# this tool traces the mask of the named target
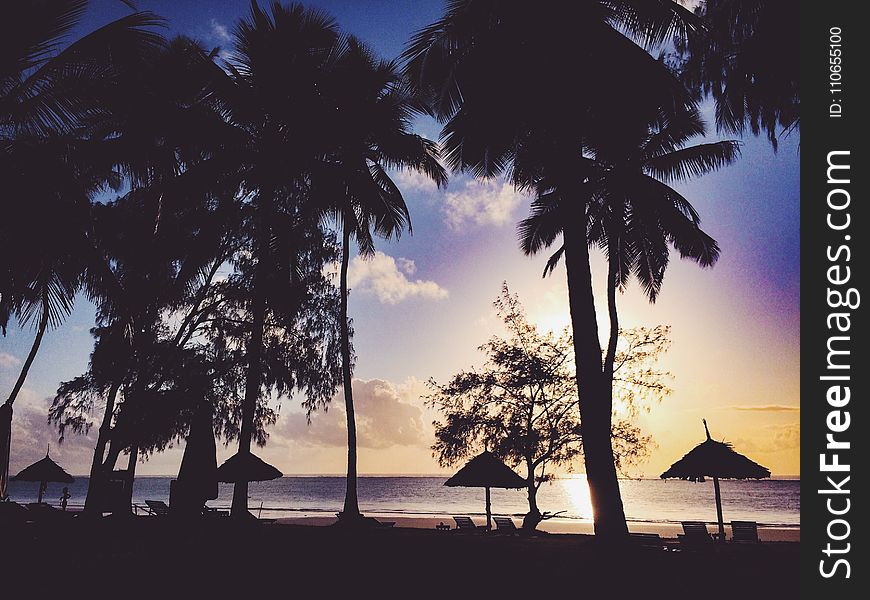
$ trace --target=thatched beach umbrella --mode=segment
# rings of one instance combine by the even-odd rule
[[[223,463],[217,470],[218,481],[230,483],[272,480],[283,476],[282,472],[248,451],[239,451]],[[253,516],[246,510],[241,512],[239,516]]]
[[[491,530],[491,501],[490,488],[520,489],[526,487],[526,481],[518,475],[510,468],[489,452],[485,451],[472,459],[452,477],[445,482],[444,486],[455,487],[484,487],[486,491],[486,502],[487,530]]]
[[[238,452],[225,461],[217,470],[218,481],[229,483],[273,480],[282,477],[283,473],[273,466],[268,464],[250,452]]]
[[[13,478],[16,481],[23,481],[40,482],[37,502],[41,504],[43,500],[43,495],[48,482],[56,482],[69,484],[74,482],[74,478],[67,473],[56,463],[50,458],[47,450],[46,456],[42,459],[24,469]]]
[[[767,478],[771,474],[769,470],[733,450],[730,443],[716,441],[711,438],[707,423],[703,419],[707,439],[693,449],[661,475],[661,479],[676,478],[697,482],[704,482],[706,477],[713,477],[719,532],[719,540],[724,541],[724,526],[719,483],[719,479],[754,479]]]

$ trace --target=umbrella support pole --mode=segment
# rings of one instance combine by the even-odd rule
[[[715,495],[718,522],[719,534],[719,542],[725,542],[725,536],[723,516],[721,501],[721,497],[719,481],[718,477],[714,477],[713,480]]]
[[[487,531],[491,531],[492,526],[491,523],[491,495],[490,488],[486,486],[486,518],[487,516],[486,527]]]

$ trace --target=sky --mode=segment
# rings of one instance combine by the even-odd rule
[[[670,325],[672,346],[656,366],[671,373],[671,394],[639,416],[638,425],[655,440],[648,460],[632,469],[629,475],[655,477],[705,437],[701,418],[706,418],[714,438],[727,441],[777,475],[799,475],[800,410],[799,405],[799,132],[781,141],[775,153],[765,138],[742,138],[742,156],[736,164],[676,188],[692,202],[702,217],[702,227],[718,241],[723,253],[715,268],[703,270],[673,253],[659,300],[651,306],[635,282],[618,299],[622,327]],[[530,199],[500,180],[480,181],[455,173],[444,191],[415,174],[399,173],[394,176],[410,208],[414,232],[393,243],[380,242],[373,259],[351,259],[349,311],[354,323],[357,358],[353,386],[358,421],[359,469],[362,474],[444,474],[431,455],[435,414],[422,400],[429,378],[443,383],[455,373],[485,361],[476,348],[502,331],[492,305],[504,282],[519,296],[534,323],[558,330],[569,324],[564,264],[546,279],[541,276],[549,253],[527,258],[517,244],[516,223],[527,215]],[[14,409],[11,473],[42,457],[49,443],[52,456],[74,475],[88,472],[95,436],[69,436],[60,446],[45,414],[59,383],[85,372],[92,344],[93,306],[80,297],[70,318],[59,329],[48,332]],[[309,426],[296,398],[285,400],[266,447],[255,452],[287,474],[342,474],[346,466],[346,434],[343,401],[339,393],[327,412],[315,413]],[[305,3],[333,14],[342,28],[370,44],[382,57],[397,57],[411,33],[441,16],[440,0],[321,0]],[[167,17],[168,34],[184,33],[212,46],[230,47],[233,24],[250,9],[246,0],[180,2],[137,0],[138,7]],[[0,393],[8,395],[33,339],[33,329],[13,327],[0,340]],[[126,13],[123,2],[95,0],[79,29],[83,32]],[[139,465],[138,474],[177,474],[183,443]],[[592,258],[599,321],[604,321],[604,262],[598,253]],[[419,121],[416,127],[422,135],[437,139],[439,128],[433,121]],[[219,461],[229,457],[236,447],[219,445]],[[728,139],[711,131],[707,139]]]

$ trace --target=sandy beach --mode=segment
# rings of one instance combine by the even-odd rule
[[[635,547],[607,547],[592,536],[555,534],[534,536],[470,535],[411,526],[430,524],[397,518],[397,527],[355,530],[326,526],[329,518],[305,519],[307,526],[282,523],[238,523],[231,519],[209,519],[182,523],[166,517],[103,518],[97,522],[71,518],[4,529],[4,543],[0,550],[6,590],[41,597],[86,594],[91,597],[205,598],[256,597],[262,594],[310,592],[324,598],[355,596],[393,597],[514,598],[558,592],[575,594],[605,594],[610,598],[733,598],[736,589],[742,598],[795,598],[798,594],[799,543],[769,542],[752,546],[712,545],[707,549],[672,551]]]
[[[415,516],[411,517],[386,513],[369,515],[384,521],[395,521],[395,527],[431,530],[441,523],[449,524],[452,528],[456,526],[451,517]],[[593,535],[593,523],[571,519],[560,519],[556,518],[542,522],[537,529],[550,533],[563,534],[576,534]],[[633,533],[651,533],[660,535],[664,538],[676,538],[682,531],[681,525],[672,523],[629,522],[629,530]],[[800,529],[795,527],[759,527],[759,539],[764,542],[800,542]],[[278,523],[291,525],[330,526],[336,522],[336,518],[329,516],[307,516],[305,517],[284,517],[277,519]],[[726,523],[726,537],[731,538],[731,527]],[[482,525],[486,519],[476,516],[475,522]],[[714,531],[716,526],[708,525],[708,530]],[[521,521],[514,519],[518,527]]]

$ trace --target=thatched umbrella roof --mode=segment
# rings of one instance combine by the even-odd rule
[[[770,477],[770,471],[743,455],[734,451],[730,443],[712,440],[707,429],[707,439],[681,458],[659,477],[664,478],[676,478],[703,483],[706,477],[715,477],[721,479],[757,479]]]
[[[18,473],[13,479],[17,481],[48,482],[73,483],[75,479],[67,473],[46,454],[46,457],[27,467]]]
[[[486,491],[486,502],[487,530],[491,529],[491,509],[490,488],[494,487],[498,488],[517,489],[526,487],[527,482],[487,450],[470,460],[462,469],[444,483],[445,486],[456,487],[484,487]]]
[[[217,470],[218,481],[229,483],[272,480],[284,476],[278,469],[266,463],[261,459],[249,452],[238,452],[223,463]]]
[[[74,478],[67,473],[56,463],[50,458],[47,451],[46,456],[42,459],[20,471],[13,479],[16,481],[25,481],[40,482],[37,502],[41,505],[43,498],[43,493],[45,490],[48,482],[70,483],[74,483]]]
[[[526,481],[518,475],[510,468],[488,451],[484,452],[470,460],[462,469],[444,483],[445,486],[456,487],[469,487],[504,488],[513,489],[526,487]]]
[[[729,443],[712,440],[706,421],[703,419],[707,439],[681,458],[660,476],[662,479],[675,478],[697,482],[704,482],[706,477],[713,477],[719,532],[719,540],[723,542],[725,538],[719,479],[757,479],[770,477],[770,471],[745,456],[734,451]]]

